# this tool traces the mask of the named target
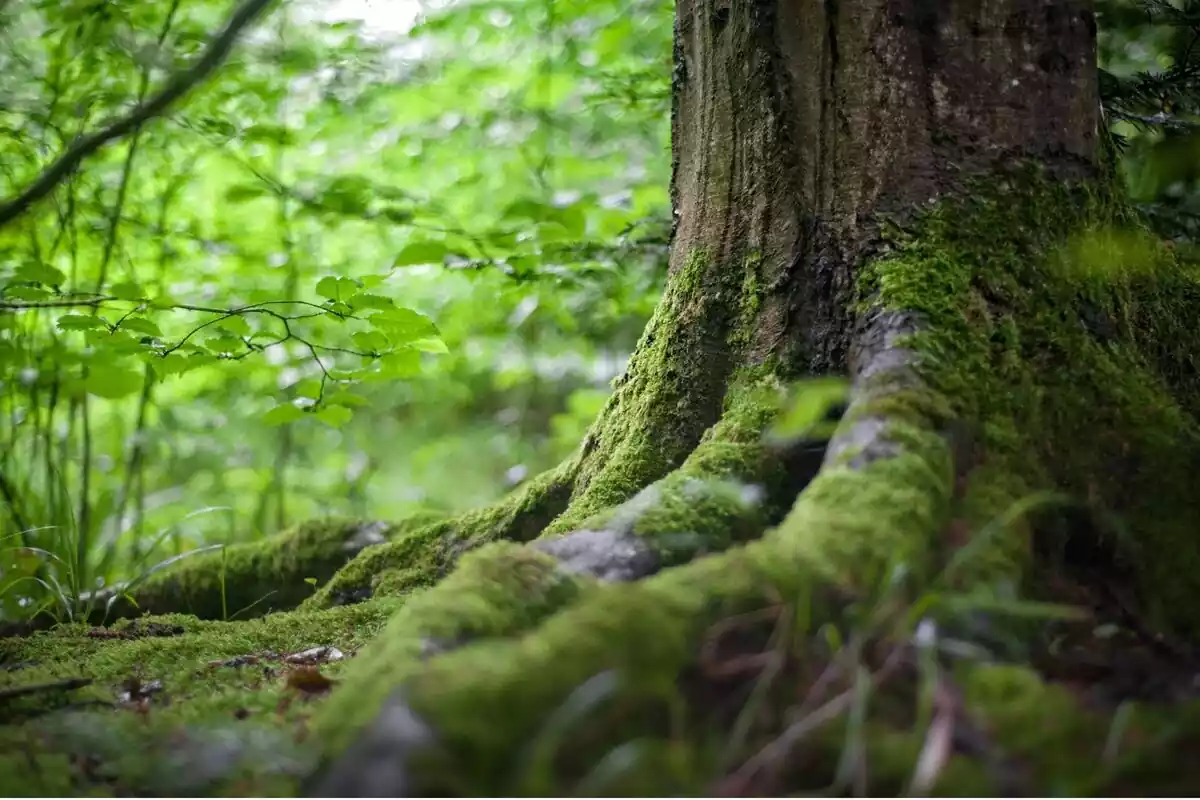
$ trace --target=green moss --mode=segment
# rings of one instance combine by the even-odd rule
[[[935,536],[948,518],[953,486],[953,467],[948,446],[942,436],[901,423],[894,423],[889,434],[906,449],[896,457],[874,461],[867,468],[826,467],[810,485],[785,521],[770,535],[782,557],[775,567],[781,570],[794,569],[800,563],[815,566],[824,579],[838,586],[867,592],[901,574],[918,581],[929,576],[934,568]]]
[[[433,588],[413,595],[389,623],[385,630],[366,648],[347,673],[348,689],[337,693],[318,718],[318,728],[330,752],[336,753],[370,720],[388,696],[414,674],[428,655],[469,642],[509,636],[525,631],[581,594],[586,584],[562,571],[553,558],[516,544],[496,542],[465,556],[457,569]]]
[[[654,735],[644,724],[670,706],[680,670],[693,659],[702,633],[722,612],[725,599],[760,596],[765,587],[743,552],[735,550],[714,558],[701,560],[634,585],[602,586],[525,637],[473,645],[433,660],[410,678],[408,694],[416,710],[438,730],[440,759],[424,771],[420,791],[506,794],[526,778],[527,761],[513,757],[518,743],[539,741],[547,719],[566,713],[572,692],[607,670],[616,669],[617,688],[601,695],[569,720],[571,761],[594,764],[624,736]],[[568,736],[566,731],[551,731],[550,736]]]
[[[733,381],[722,420],[706,432],[697,446],[681,466],[621,504],[580,521],[578,528],[627,530],[648,538],[659,551],[665,566],[684,562],[700,554],[718,552],[739,541],[746,541],[759,535],[770,522],[779,519],[790,505],[797,490],[776,453],[764,445],[763,434],[776,415],[783,395],[782,387],[772,379],[748,374]]]
[[[921,551],[948,501],[947,477],[927,463],[945,463],[944,444],[935,436],[924,451],[892,461],[880,461],[861,471],[837,470],[819,477],[801,499],[780,533],[632,584],[595,587],[530,633],[518,638],[477,642],[431,660],[418,671],[396,666],[413,662],[419,642],[401,628],[400,616],[410,629],[426,616],[411,601],[385,636],[397,639],[407,652],[376,650],[374,673],[356,679],[354,686],[369,685],[379,694],[373,705],[349,700],[335,715],[337,725],[353,708],[376,707],[387,689],[403,679],[408,699],[438,733],[440,757],[428,765],[422,790],[467,793],[514,791],[528,780],[528,762],[513,760],[514,743],[537,741],[546,722],[576,702],[567,699],[596,676],[613,669],[616,685],[598,708],[590,708],[570,729],[570,763],[595,764],[612,745],[633,736],[657,735],[683,699],[678,695],[681,676],[695,661],[709,629],[723,618],[779,599],[807,597],[811,608],[815,588],[832,576],[855,579],[864,569],[876,573],[898,553]],[[846,498],[873,500],[869,513],[846,512]],[[704,731],[676,731],[679,736],[704,736]],[[821,616],[833,612],[831,606],[813,612]],[[443,583],[424,597],[443,591]],[[355,717],[357,727],[368,717]]]
[[[1137,568],[1144,597],[1158,620],[1195,632],[1198,623],[1187,610],[1200,587],[1200,542],[1191,532],[1200,510],[1190,473],[1200,434],[1194,415],[1197,384],[1190,353],[1197,351],[1197,332],[1180,327],[1185,307],[1194,312],[1198,285],[1165,248],[1149,239],[1119,202],[1088,187],[1051,181],[1030,168],[978,185],[967,197],[942,201],[903,229],[891,232],[890,254],[870,264],[861,283],[866,303],[920,314],[928,328],[911,338],[931,393],[947,401],[955,417],[972,422],[995,472],[1022,476],[1029,490],[1060,489],[1126,519],[1135,536],[1121,545]],[[1018,554],[1024,547],[1007,541],[1008,553]]]
[[[743,277],[738,304],[738,322],[730,336],[730,343],[738,348],[744,348],[752,342],[756,330],[766,291],[761,275],[763,267],[763,257],[760,251],[753,250],[745,256],[741,273]]]
[[[303,604],[306,609],[325,608],[359,600],[374,594],[400,595],[433,585],[451,570],[462,553],[497,539],[524,541],[534,538],[567,503],[575,464],[569,461],[528,482],[497,504],[444,521],[412,528],[389,543],[370,548],[346,565]]]
[[[308,746],[297,740],[321,697],[299,695],[287,687],[284,655],[320,646],[336,647],[348,657],[377,634],[400,601],[386,600],[315,613],[285,612],[239,622],[205,621],[184,614],[128,620],[103,630],[70,624],[25,638],[4,640],[0,652],[0,689],[74,678],[91,679],[91,685],[70,691],[48,691],[7,701],[4,706],[5,727],[0,727],[0,770],[6,792],[16,795],[161,794],[188,795],[213,792],[290,796],[309,765]],[[159,686],[142,709],[120,700],[130,681]],[[346,661],[321,665],[320,670],[336,681]],[[240,658],[242,667],[225,663]]]
[[[1048,796],[1143,795],[1173,795],[1193,784],[1199,775],[1188,755],[1200,739],[1200,703],[1192,702],[1169,709],[1127,704],[1118,710],[1085,709],[1066,687],[1047,684],[1029,669],[1015,666],[974,666],[958,670],[965,704],[976,723],[986,730],[999,751],[1024,767],[1028,784]]]
[[[668,282],[666,290],[610,400],[584,440],[576,484],[569,508],[548,527],[550,533],[561,533],[580,528],[586,519],[623,503],[680,465],[696,446],[704,432],[719,420],[732,365],[726,339],[735,324],[742,271],[712,259],[706,250],[699,248],[691,250]]]
[[[380,537],[392,536],[395,526],[344,520],[313,520],[268,538],[187,557],[151,575],[130,591],[136,605],[118,599],[108,614],[108,618],[149,613],[183,612],[207,619],[220,619],[294,607],[313,593],[313,578],[318,582],[327,580],[354,555],[348,544],[367,527]]]

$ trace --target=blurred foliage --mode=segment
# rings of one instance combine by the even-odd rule
[[[1100,89],[1122,156],[1122,165],[1132,197],[1142,206],[1161,235],[1191,250],[1200,227],[1200,28],[1200,0],[1100,0],[1095,4],[1099,23]]]
[[[189,551],[262,535],[300,519],[332,513],[396,519],[422,509],[448,513],[484,503],[572,451],[599,410],[656,301],[664,275],[671,218],[668,197],[672,3],[667,0],[297,0],[272,4],[217,72],[165,113],[94,154],[44,201],[0,232],[0,621],[44,606],[69,615],[81,591],[132,577]],[[0,0],[0,198],[13,198],[83,135],[144,101],[197,58],[234,10],[233,0]],[[1200,2],[1100,0],[1102,86],[1131,189],[1166,235],[1185,245],[1194,234],[1197,197],[1195,49]],[[804,425],[815,411],[804,406],[793,423]]]
[[[0,528],[0,617],[28,613],[41,597],[56,603],[194,548],[252,537],[322,513],[398,518],[422,508],[449,512],[478,505],[570,452],[630,352],[662,285],[668,236],[670,4],[661,0],[579,2],[343,3],[275,3],[217,72],[166,114],[92,156],[48,200],[0,230],[0,488],[7,510]],[[143,100],[196,57],[234,8],[228,1],[137,2],[10,0],[0,6],[0,197],[14,197],[75,139]]]

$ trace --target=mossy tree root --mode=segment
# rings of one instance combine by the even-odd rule
[[[628,580],[755,537],[782,517],[800,487],[811,477],[815,466],[792,454],[774,451],[763,443],[763,434],[777,412],[784,392],[777,380],[747,371],[728,393],[721,421],[696,438],[700,441],[680,466],[620,503],[594,513],[594,492],[585,487],[580,471],[596,457],[596,450],[584,447],[576,457],[539,476],[491,507],[414,529],[383,545],[365,550],[303,604],[305,608],[323,608],[361,600],[377,594],[402,594],[436,585],[466,552],[493,541],[524,542],[539,538],[538,548],[563,560],[567,567],[596,577],[621,576]],[[628,460],[638,448],[649,454],[655,447],[649,439],[638,437],[639,447],[629,444],[622,450]],[[596,475],[615,475],[618,462],[611,462]],[[595,429],[605,430],[607,416],[602,416]]]
[[[385,544],[367,549],[340,570],[302,605],[306,609],[326,608],[361,601],[377,594],[399,595],[434,585],[452,570],[462,554],[492,541],[510,540],[521,542],[535,538],[567,505],[578,463],[574,458],[530,480],[496,504],[446,520],[414,527]]]
[[[447,581],[416,600],[352,666],[348,678],[358,687],[372,687],[366,704],[359,690],[334,696],[319,715],[318,731],[336,754],[371,721],[371,709],[404,707],[430,727],[408,742],[392,741],[436,756],[417,774],[417,792],[558,791],[572,780],[554,750],[559,744],[545,728],[576,690],[612,670],[615,677],[602,711],[589,709],[581,743],[572,735],[568,764],[596,764],[627,735],[649,735],[665,747],[671,736],[704,734],[701,720],[671,720],[671,704],[689,714],[677,682],[694,664],[710,629],[725,618],[783,600],[821,623],[833,617],[830,599],[870,594],[904,562],[915,576],[930,571],[931,540],[949,516],[954,484],[953,448],[928,419],[872,419],[864,415],[844,423],[830,462],[775,531],[760,540],[624,586],[590,585],[529,634],[500,641],[471,638],[473,621],[456,617],[468,629],[454,632],[453,641],[475,640],[419,665],[419,650],[440,617],[419,609],[454,609],[467,585],[485,593],[485,584]],[[761,448],[761,430],[735,402],[725,420],[677,472],[660,482],[649,506],[631,528],[654,540],[709,522],[717,531],[736,530],[737,515],[697,502],[690,516],[685,488],[697,473],[745,476],[738,447]],[[871,380],[870,397],[883,397],[883,377],[908,391],[916,384],[908,359],[900,358],[893,338],[879,332],[895,320],[882,317],[863,340],[883,342],[864,357],[861,380]],[[357,775],[380,775],[362,761],[380,750],[363,741],[348,749],[320,791],[360,792]],[[696,778],[705,771],[697,761],[662,772],[662,762],[637,774]],[[501,564],[513,550],[474,553],[469,562],[475,572],[489,559]],[[620,509],[595,521],[606,531],[622,513]],[[684,785],[658,781],[655,789],[678,792]],[[729,543],[709,538],[700,553]],[[770,463],[760,451],[748,463]],[[488,606],[471,601],[481,619]]]
[[[759,540],[744,543],[775,520],[743,503],[703,505],[683,491],[697,475],[768,484],[771,478],[740,465],[772,461],[757,439],[758,422],[739,427],[745,407],[731,390],[724,418],[683,465],[622,507],[582,515],[565,538],[540,540],[527,549],[560,558],[550,573],[583,582],[553,610],[544,603],[501,638],[475,634],[490,613],[464,584],[430,589],[419,607],[455,609],[455,646],[424,661],[411,655],[430,634],[416,611],[398,619],[348,668],[346,690],[335,694],[314,721],[331,758],[320,793],[354,794],[382,758],[397,782],[372,791],[432,793],[708,793],[739,764],[752,763],[763,736],[754,713],[732,745],[728,731],[746,718],[726,711],[729,692],[750,709],[757,685],[728,688],[700,678],[716,632],[741,615],[783,608],[790,621],[783,637],[803,669],[827,664],[880,638],[905,655],[920,681],[933,675],[981,702],[994,740],[968,758],[947,750],[939,755],[941,791],[996,791],[994,748],[1021,753],[1036,791],[1082,777],[1070,759],[1104,750],[1095,716],[1024,668],[961,664],[921,672],[920,648],[905,644],[921,619],[952,630],[978,626],[982,608],[994,633],[1029,581],[1032,525],[1018,513],[996,520],[1034,490],[1112,485],[1121,500],[1136,497],[1120,487],[1131,475],[1105,471],[1131,457],[1164,465],[1154,489],[1179,515],[1173,521],[1135,501],[1123,505],[1152,545],[1198,515],[1174,467],[1194,454],[1194,422],[1168,390],[1177,384],[1144,352],[1143,337],[1115,325],[1104,337],[1086,314],[1125,321],[1171,284],[1136,287],[1114,274],[1081,274],[1082,251],[1124,229],[1137,238],[1138,224],[1105,194],[1017,169],[963,198],[944,200],[893,237],[891,250],[864,268],[858,329],[852,338],[853,399],[818,473],[778,525]],[[833,734],[840,753],[852,732],[866,751],[907,754],[874,766],[878,791],[902,791],[925,756],[933,723],[909,713],[854,721],[849,699]],[[1197,547],[1176,548],[1148,554],[1140,569],[1147,610],[1162,612],[1162,599],[1194,596],[1191,576],[1166,572],[1164,558],[1195,557]],[[1152,739],[1140,754],[1092,772],[1091,791],[1112,788],[1176,745],[1169,739]],[[1008,704],[1017,688],[1038,702],[1024,710],[1032,724],[1053,723],[1039,746],[1075,754],[1059,761],[1028,747]],[[626,568],[580,568],[574,543],[589,537],[623,556]],[[473,555],[473,571],[516,554],[506,548]],[[1076,440],[1101,418],[1120,432]],[[746,645],[756,654],[781,634],[761,631]],[[1168,610],[1155,621],[1187,627],[1188,619]],[[581,575],[634,579],[622,585],[594,583]],[[1066,232],[1041,225],[1049,213],[1064,223]],[[1169,259],[1150,242],[1143,258]],[[659,561],[643,561],[647,543]]]
[[[319,794],[678,794],[818,788],[812,780],[861,779],[865,752],[873,791],[1096,793],[1182,786],[1175,753],[1200,731],[1200,712],[1177,712],[1170,730],[1155,709],[1121,713],[1114,726],[1023,666],[998,666],[930,645],[954,639],[980,649],[1027,635],[1004,615],[1032,588],[1032,524],[1021,513],[1032,490],[1088,488],[1126,513],[1137,534],[1130,554],[1148,618],[1188,631],[1197,578],[1185,565],[1200,556],[1191,528],[1200,513],[1188,473],[1197,441],[1184,348],[1156,352],[1152,343],[1185,332],[1165,317],[1191,278],[1110,198],[1088,186],[1050,180],[1037,170],[1016,170],[936,204],[887,236],[883,255],[863,265],[857,327],[851,337],[852,399],[817,473],[764,444],[762,435],[781,399],[775,358],[733,370],[713,425],[694,436],[689,456],[648,463],[633,456],[580,466],[608,442],[538,478],[489,511],[391,533],[340,570],[303,611],[265,616],[263,627],[392,616],[355,657],[339,663],[338,686],[313,718],[312,738],[326,756],[313,787]],[[1138,278],[1082,270],[1098,253],[1143,258]],[[654,477],[636,493],[617,467],[637,462]],[[36,637],[12,652],[28,660],[43,642]],[[310,609],[354,601],[363,590],[375,598],[350,608]],[[1129,468],[1138,463],[1157,466],[1147,477]],[[239,636],[258,627],[233,622]]]
[[[262,540],[186,553],[164,562],[129,583],[80,595],[80,620],[96,625],[145,614],[181,613],[214,620],[254,616],[295,607],[314,593],[314,586],[324,582],[364,550],[404,534],[424,518],[417,517],[398,523],[342,519],[320,519],[307,521]],[[46,614],[35,617],[33,629],[48,627],[57,620]]]

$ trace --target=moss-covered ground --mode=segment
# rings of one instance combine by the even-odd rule
[[[171,616],[124,621],[106,630],[72,625],[0,643],[0,781],[15,794],[289,793],[318,786],[323,775],[370,771],[372,756],[350,753],[381,707],[399,697],[434,733],[432,746],[374,756],[403,766],[418,794],[774,794],[785,792],[1105,794],[1183,792],[1199,777],[1186,755],[1200,733],[1195,681],[1200,540],[1191,532],[1200,515],[1190,469],[1197,457],[1196,278],[1112,196],[1020,167],[883,229],[883,246],[860,274],[864,361],[826,463],[815,479],[763,439],[784,399],[781,364],[719,365],[725,389],[710,421],[711,386],[705,383],[686,424],[656,442],[654,432],[697,365],[695,351],[673,357],[683,321],[703,318],[691,292],[722,271],[699,254],[686,265],[626,384],[574,458],[493,508],[454,519],[400,527],[312,586],[303,579],[322,558],[287,568],[264,548],[252,572],[268,583],[279,565],[309,591],[290,591],[278,613],[226,622],[207,576],[180,588],[184,569],[155,579],[208,619]],[[617,532],[649,544],[665,570],[633,583],[613,584],[573,572],[527,542],[580,530]],[[761,289],[740,279],[723,288],[755,295],[698,336],[740,338]],[[334,646],[343,657],[305,666],[285,657],[320,646]]]
[[[67,624],[32,636],[0,640],[0,786],[10,795],[148,794],[191,795],[201,793],[290,794],[315,755],[306,738],[307,720],[320,700],[337,682],[349,659],[380,630],[399,605],[397,600],[379,600],[325,611],[272,614],[246,621],[201,620],[184,614],[124,620],[106,628]],[[9,696],[19,687],[47,687],[29,694]],[[315,647],[328,649],[297,657]]]

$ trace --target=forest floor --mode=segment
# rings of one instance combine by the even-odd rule
[[[362,645],[374,638],[403,599],[379,598],[358,604],[311,612],[292,611],[241,621],[203,621],[183,614],[123,620],[110,626],[65,625],[30,635],[10,634],[0,639],[0,785],[14,795],[294,794],[304,790],[319,755],[308,722]],[[971,779],[950,769],[952,754],[986,763],[991,785],[1006,794],[1029,795],[1048,790],[1034,779],[1046,740],[1035,734],[1016,752],[999,745],[971,698],[978,691],[955,683],[950,671],[939,672],[932,690],[930,718],[912,719],[913,697],[922,691],[922,654],[914,643],[865,642],[856,652],[873,688],[872,705],[920,734],[894,754],[864,742],[860,760],[853,759],[857,688],[854,666],[821,657],[819,641],[788,649],[778,646],[787,611],[780,604],[723,620],[709,630],[695,668],[680,678],[690,702],[709,706],[706,714],[741,742],[741,756],[713,771],[695,791],[723,796],[752,796],[796,790],[800,773],[805,788],[863,791],[868,768],[899,757],[911,771],[909,790],[960,795]],[[1134,610],[1115,575],[1093,564],[1052,585],[1053,601],[1086,611],[1077,618],[1041,623],[1033,643],[987,642],[986,626],[973,634],[976,651],[959,654],[966,660],[987,658],[985,649],[1023,659],[1051,684],[1065,690],[1089,721],[1092,745],[1070,772],[1082,782],[1059,784],[1059,791],[1089,793],[1088,774],[1119,757],[1123,741],[1141,736],[1127,709],[1132,701],[1165,710],[1200,696],[1200,655],[1190,644],[1150,632]],[[1103,793],[1140,792],[1135,772],[1127,780],[1104,784]],[[519,781],[496,794],[526,794],[537,785]],[[1183,742],[1165,742],[1165,756]]]

